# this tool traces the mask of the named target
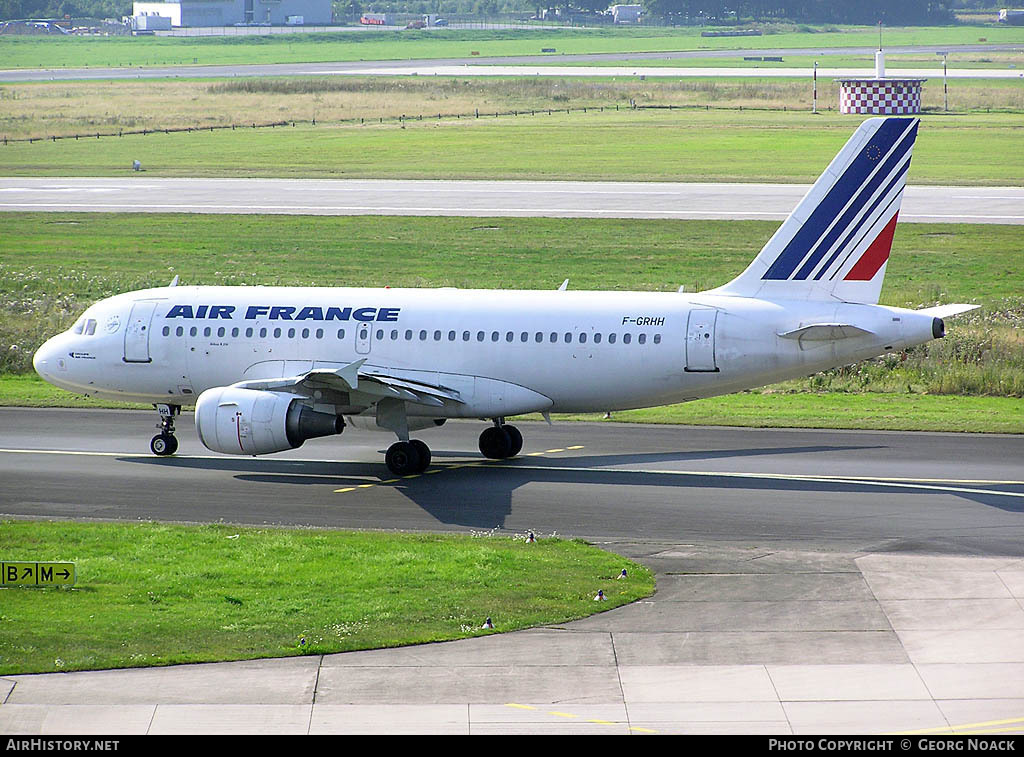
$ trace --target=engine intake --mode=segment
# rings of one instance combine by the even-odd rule
[[[195,416],[196,428],[201,441],[209,449],[225,454],[248,455],[261,455],[298,448],[308,439],[340,434],[345,426],[343,418],[334,414],[317,412],[304,403],[304,399],[290,394],[226,387],[220,387],[204,391],[197,400]]]

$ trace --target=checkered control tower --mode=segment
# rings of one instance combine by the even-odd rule
[[[899,115],[920,113],[922,84],[928,79],[910,78],[885,78],[884,52],[880,49],[876,53],[876,75],[872,78],[841,78],[836,80],[840,83],[839,112],[847,114]]]

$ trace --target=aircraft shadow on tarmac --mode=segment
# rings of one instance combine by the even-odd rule
[[[352,497],[361,485],[373,487],[359,492],[386,490],[400,494],[441,523],[476,528],[502,527],[512,511],[512,493],[525,485],[597,485],[623,487],[663,487],[677,491],[741,490],[756,493],[826,494],[833,493],[878,495],[883,494],[952,495],[1008,512],[1024,512],[1024,498],[1005,495],[1006,486],[1001,491],[974,484],[950,484],[950,489],[937,490],[935,483],[919,482],[927,488],[911,488],[915,481],[877,482],[791,478],[744,477],[710,472],[680,474],[654,470],[618,470],[604,466],[634,466],[641,469],[655,464],[772,455],[847,452],[886,449],[885,446],[815,446],[599,455],[569,454],[552,457],[520,457],[499,462],[468,458],[464,451],[435,451],[431,470],[441,469],[441,473],[396,479],[382,464],[332,461],[318,462],[260,458],[123,457],[120,461],[184,469],[234,472],[237,481],[284,486],[350,488]],[[453,463],[437,462],[448,457]]]

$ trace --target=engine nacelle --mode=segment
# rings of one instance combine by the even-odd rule
[[[195,423],[200,440],[209,449],[225,454],[258,455],[283,451],[300,447],[306,440],[341,433],[345,425],[343,418],[333,414],[317,412],[305,404],[303,399],[294,395],[272,392],[228,387],[217,387],[204,392],[198,397],[195,414]]]

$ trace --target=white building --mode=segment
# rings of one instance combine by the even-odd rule
[[[642,5],[614,5],[609,7],[606,13],[611,14],[616,24],[625,23],[634,24],[639,22],[642,9]]]
[[[286,25],[291,17],[302,16],[304,24],[326,24],[332,21],[331,0],[179,0],[175,2],[133,2],[133,16],[159,16],[170,17],[172,27],[196,27],[229,26],[239,24],[259,24]]]

